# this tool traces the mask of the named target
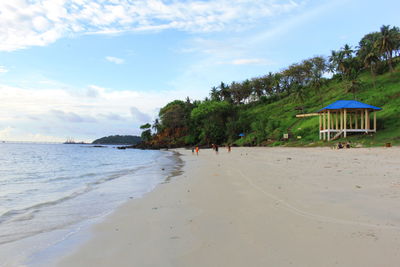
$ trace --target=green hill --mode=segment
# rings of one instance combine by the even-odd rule
[[[140,142],[141,142],[141,138],[139,136],[123,135],[112,135],[114,136],[110,136],[99,138],[92,142],[92,144],[102,144],[121,145],[135,145]]]
[[[254,103],[256,104],[241,107],[240,112],[240,117],[249,118],[253,126],[245,137],[234,141],[239,145],[247,145],[261,143],[259,144],[280,145],[325,145],[330,143],[323,141],[319,141],[319,121],[318,117],[314,117],[296,118],[295,115],[301,113],[313,113],[337,100],[342,100],[355,99],[365,103],[383,108],[383,110],[377,113],[377,133],[372,135],[349,135],[346,140],[366,146],[380,146],[388,142],[398,145],[400,144],[400,73],[398,67],[395,72],[379,75],[375,78],[371,77],[371,73],[365,72],[360,75],[360,80],[362,85],[355,96],[351,93],[345,93],[345,83],[332,79],[323,90],[323,95],[322,99],[314,94],[308,94],[302,103],[294,99],[294,96],[290,96],[270,104]],[[257,140],[259,134],[255,129],[257,124],[265,124],[266,131],[270,131],[268,140]],[[292,134],[289,141],[278,141],[282,138],[283,134],[288,132]],[[336,144],[341,139],[330,142]],[[302,106],[303,110],[299,110],[298,106]],[[296,136],[302,136],[299,141]]]
[[[273,145],[309,146],[332,145],[333,142],[319,141],[319,117],[296,118],[296,114],[307,113],[314,113],[337,100],[356,100],[382,108],[377,114],[377,134],[368,134],[348,135],[346,140],[358,145],[369,146],[379,146],[385,143],[400,144],[400,28],[383,25],[379,31],[366,34],[354,48],[347,44],[336,51],[331,51],[330,57],[316,56],[291,65],[278,72],[251,78],[241,82],[223,83],[211,89],[210,96],[202,100],[175,100],[160,109],[159,117],[152,125],[148,124],[143,125],[145,140],[144,145],[151,147],[174,147],[192,145],[230,144],[243,145]],[[285,133],[289,134],[289,140],[282,141]],[[151,129],[156,130],[151,134]]]

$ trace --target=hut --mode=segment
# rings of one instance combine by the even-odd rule
[[[376,112],[382,109],[377,107],[353,100],[339,100],[325,107],[318,111],[320,131],[319,132],[319,138],[325,140],[333,140],[343,135],[343,137],[347,137],[347,133],[375,133],[377,128]],[[371,117],[373,117],[373,123],[371,126]]]

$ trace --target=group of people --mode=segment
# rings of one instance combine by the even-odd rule
[[[192,154],[196,153],[197,157],[198,156],[199,150],[199,146],[195,146],[197,147],[192,147]],[[219,146],[216,144],[212,144],[212,148],[216,153],[217,155],[219,151]],[[231,152],[231,145],[229,144],[228,143],[227,148],[228,152]]]
[[[215,144],[212,144],[212,148],[216,153],[217,154],[218,154],[219,146]]]
[[[337,149],[350,148],[351,148],[350,142],[347,142],[344,144],[341,142],[340,141],[337,145]]]

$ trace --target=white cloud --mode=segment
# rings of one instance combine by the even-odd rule
[[[151,117],[149,115],[142,112],[137,108],[135,107],[131,107],[130,109],[131,113],[134,118],[136,122],[143,123],[147,123],[151,122]]]
[[[8,72],[8,69],[5,67],[0,65],[0,73],[4,73]]]
[[[59,119],[64,122],[71,123],[82,123],[86,122],[93,123],[98,121],[94,118],[90,116],[85,116],[79,115],[73,112],[66,112],[59,110],[51,110],[50,113],[55,116]]]
[[[20,141],[41,142],[64,142],[65,138],[48,135],[41,134],[39,133],[25,133],[20,131],[20,129],[14,127],[8,126],[0,130],[0,140],[3,141]]]
[[[124,59],[119,58],[110,56],[107,56],[106,59],[107,61],[117,64],[122,64],[124,63]]]
[[[0,140],[5,140],[9,138],[10,138],[11,134],[13,130],[14,129],[10,126],[8,126],[2,129],[0,129]]]
[[[300,1],[290,0],[243,0],[239,1],[223,0],[204,1],[198,0],[179,1],[157,0],[138,0],[134,1],[118,0],[109,1],[97,0],[20,0],[16,1],[0,1],[0,20],[2,24],[0,31],[0,50],[11,51],[32,46],[43,46],[53,42],[60,38],[73,34],[112,34],[130,31],[141,31],[175,29],[192,32],[213,32],[228,29],[235,30],[250,26],[256,21],[267,17],[271,17],[291,11],[299,6]]]
[[[73,92],[58,88],[48,89],[34,89],[9,86],[0,84],[0,94],[3,98],[0,102],[0,137],[7,140],[26,140],[45,141],[48,136],[47,141],[64,140],[70,136],[77,140],[92,140],[106,135],[117,134],[140,134],[139,125],[153,120],[157,115],[157,110],[169,102],[176,99],[182,99],[188,94],[187,90],[152,92],[124,91],[117,91],[92,85],[77,92]]]
[[[251,58],[247,59],[237,59],[233,60],[230,62],[228,63],[235,65],[244,65],[255,64],[262,65],[271,64],[267,60],[259,58]]]

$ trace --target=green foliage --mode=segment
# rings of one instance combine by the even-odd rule
[[[358,47],[354,48],[347,44],[336,51],[332,51],[330,57],[316,56],[291,65],[282,71],[248,79],[242,82],[223,83],[211,88],[210,97],[203,101],[177,100],[168,104],[160,110],[159,117],[152,126],[157,133],[170,143],[191,145],[195,144],[232,143],[239,145],[322,145],[326,143],[319,141],[318,126],[318,117],[295,118],[298,113],[312,113],[337,100],[346,100],[353,99],[384,108],[378,114],[378,133],[373,136],[354,135],[349,137],[352,141],[365,145],[378,145],[389,141],[395,144],[400,143],[400,74],[398,64],[400,60],[400,32],[398,27],[382,26],[380,31],[367,34],[360,41]],[[283,134],[289,134],[289,141],[283,139]],[[184,129],[176,137],[176,129]],[[327,78],[327,72],[332,73],[333,77]],[[245,134],[244,138],[239,137],[240,132]]]
[[[192,110],[190,118],[195,126],[198,134],[198,138],[202,144],[218,143],[222,143],[225,139],[227,118],[232,115],[233,107],[229,102],[225,101],[205,101]]]
[[[185,102],[179,100],[175,100],[175,101],[169,103],[159,111],[159,115],[160,119],[162,122],[163,127],[170,128],[184,127],[187,118],[185,110]]]
[[[142,140],[146,142],[150,140],[151,138],[151,130],[150,129],[143,131],[141,134],[141,136]]]
[[[148,123],[142,125],[141,124],[140,129],[144,130],[145,129],[150,129],[151,127],[152,126]]]

